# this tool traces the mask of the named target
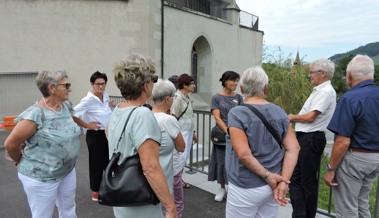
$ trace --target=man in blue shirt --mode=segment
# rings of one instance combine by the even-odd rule
[[[369,194],[374,180],[379,174],[379,87],[373,84],[374,70],[374,65],[373,61],[370,57],[363,55],[356,55],[350,62],[347,67],[346,74],[346,80],[351,89],[341,97],[331,121],[328,126],[328,129],[337,135],[324,179],[327,185],[334,187],[334,199],[337,217],[371,217],[369,209]]]

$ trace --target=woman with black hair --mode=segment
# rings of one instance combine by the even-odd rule
[[[114,107],[114,103],[110,100],[109,96],[105,91],[107,80],[106,74],[97,71],[90,76],[90,81],[92,88],[74,109],[74,121],[83,128],[84,135],[85,133],[89,154],[89,170],[90,188],[92,191],[92,200],[97,202],[99,188],[102,178],[103,171],[106,167],[109,161],[108,148],[108,141],[105,134],[105,129],[108,124],[112,111],[110,106]]]
[[[240,78],[239,74],[233,71],[225,71],[219,81],[220,81],[224,89],[212,96],[211,105],[211,111],[215,119],[216,124],[223,132],[227,133],[227,116],[230,109],[242,103],[244,98],[239,94],[235,92]],[[221,202],[226,195],[225,185],[228,184],[225,168],[225,143],[213,143],[213,147],[212,154],[209,166],[208,181],[216,181],[220,184],[220,188],[218,192],[215,196],[215,201]]]

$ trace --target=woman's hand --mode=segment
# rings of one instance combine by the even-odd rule
[[[194,143],[197,143],[198,140],[197,135],[195,130],[193,133],[193,139]]]
[[[265,180],[270,186],[272,189],[273,191],[278,185],[278,184],[282,182],[283,183],[288,184],[291,182],[288,179],[276,173],[270,173],[268,177]]]
[[[99,130],[100,126],[100,124],[96,122],[91,122],[87,124],[89,126],[86,128],[93,130]]]
[[[281,206],[285,206],[289,201],[286,197],[287,194],[289,190],[289,186],[288,183],[284,182],[279,182],[277,186],[273,191],[274,197],[276,202]]]
[[[112,98],[109,102],[109,107],[113,109],[116,105],[114,100]]]

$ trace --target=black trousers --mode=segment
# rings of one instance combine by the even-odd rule
[[[88,130],[86,136],[86,140],[89,153],[89,169],[90,189],[94,192],[98,192],[99,188],[102,178],[103,171],[106,167],[109,161],[108,142],[104,130],[97,130],[99,131],[92,130]]]
[[[298,132],[296,133],[301,149],[299,153],[298,161],[291,178],[290,189],[290,198],[293,209],[292,218],[313,218],[316,216],[318,195],[318,188],[320,165],[321,159],[326,143],[325,132],[314,132],[308,133]]]

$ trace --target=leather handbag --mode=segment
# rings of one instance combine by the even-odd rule
[[[115,150],[103,174],[102,180],[99,189],[99,197],[98,202],[103,205],[122,207],[130,207],[148,205],[152,204],[156,205],[160,202],[143,173],[142,167],[138,153],[137,154],[127,158],[122,164],[118,165],[118,161],[120,158],[121,154],[118,150],[119,145],[130,117],[133,112],[137,107],[132,110],[127,119],[118,142]]]
[[[213,144],[221,146],[225,146],[226,145],[226,141],[225,136],[226,138],[226,133],[221,130],[217,124],[211,129],[211,139]]]

